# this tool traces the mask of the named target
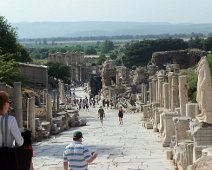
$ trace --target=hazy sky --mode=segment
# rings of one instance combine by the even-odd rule
[[[5,16],[10,23],[13,22],[28,21],[32,22],[37,21],[128,21],[151,22],[159,22],[182,23],[212,23],[212,0],[0,0],[0,15]]]

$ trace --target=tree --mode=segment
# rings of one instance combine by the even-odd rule
[[[112,41],[107,40],[103,42],[101,50],[101,53],[106,54],[113,50],[114,49],[114,45]]]
[[[97,53],[96,49],[92,46],[89,46],[85,48],[85,54],[90,55],[96,55]]]
[[[32,61],[30,57],[29,56],[28,52],[23,48],[23,46],[18,43],[17,42],[17,38],[16,40],[17,35],[15,29],[9,24],[8,24],[6,19],[2,16],[0,16],[0,54],[9,54],[10,58],[12,53],[13,58],[11,58],[15,61],[22,62],[27,62]]]
[[[212,37],[208,37],[204,42],[203,45],[203,49],[207,51],[212,51]]]
[[[188,47],[188,43],[184,41],[181,39],[173,39],[169,38],[169,39],[148,40],[146,40],[129,44],[126,45],[126,50],[125,48],[124,56],[122,57],[124,65],[128,67],[132,67],[133,65],[138,66],[146,66],[150,60],[152,56],[152,53],[158,51],[180,50],[181,50],[189,48]]]
[[[18,71],[18,66],[17,62],[26,62],[31,61],[31,57],[30,59],[28,52],[23,48],[23,46],[18,43],[17,42],[17,35],[15,29],[9,24],[8,24],[6,19],[2,16],[0,16],[0,81],[2,82],[6,82],[6,83],[11,85],[16,81],[20,81],[21,78]]]
[[[191,38],[188,42],[189,49],[190,48],[195,48],[202,49],[203,43],[203,39],[198,38],[200,37],[195,37],[195,39]]]
[[[1,82],[5,82],[10,85],[11,85],[16,81],[20,81],[20,77],[21,78],[18,72],[17,65],[17,63],[13,61],[7,61],[9,62],[1,60],[0,61],[0,80]]]
[[[48,75],[53,78],[61,79],[66,83],[68,83],[70,75],[70,68],[67,66],[63,64],[55,62],[48,62],[47,65],[48,67],[49,65],[48,70]]]
[[[107,57],[103,54],[101,54],[98,59],[97,63],[98,65],[102,65],[102,63],[104,63],[107,59]]]

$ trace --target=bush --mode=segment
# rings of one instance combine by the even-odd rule
[[[194,68],[190,68],[186,70],[183,70],[183,72],[182,70],[181,75],[185,75],[187,76],[188,88],[188,97],[189,101],[194,102],[196,102],[196,98],[197,84],[198,77],[196,73],[195,74],[195,70]]]

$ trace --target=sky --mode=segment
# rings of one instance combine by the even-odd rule
[[[124,21],[151,22],[157,22],[182,23],[212,23],[212,0],[0,0],[0,15],[5,17],[10,23],[19,22],[28,22],[51,21],[56,21],[61,22],[65,21],[69,22],[88,21]]]

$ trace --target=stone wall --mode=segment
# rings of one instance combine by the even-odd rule
[[[175,51],[170,51],[156,52],[152,54],[151,64],[158,66],[159,70],[160,69],[164,68],[167,64],[179,64],[181,69],[185,69],[189,67],[193,66],[199,61],[201,57],[205,55],[206,53],[205,51],[193,50],[179,50]]]
[[[22,77],[24,77],[25,81],[30,84],[35,85],[37,87],[41,86],[39,87],[47,88],[48,86],[48,68],[47,66],[37,65],[21,63],[19,63],[19,70]]]

